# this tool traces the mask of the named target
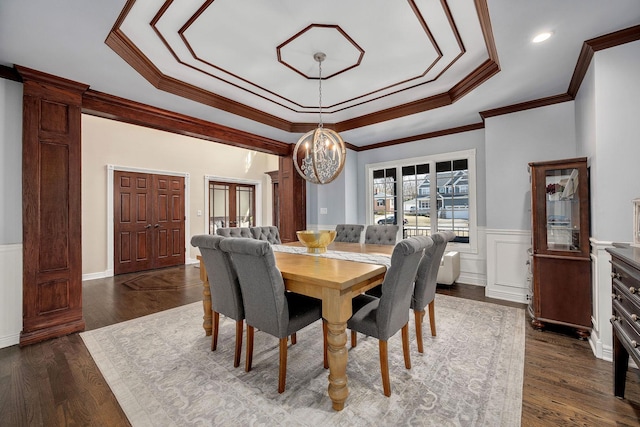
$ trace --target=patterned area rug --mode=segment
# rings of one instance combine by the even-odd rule
[[[188,275],[185,269],[177,269],[169,270],[163,269],[161,270],[154,270],[137,275],[122,283],[131,289],[138,291],[176,290],[196,285],[203,286],[199,276]]]
[[[278,356],[278,339],[257,331],[255,336],[253,370],[244,373],[244,346],[241,367],[233,369],[235,322],[222,318],[217,352],[210,352],[210,337],[206,337],[202,328],[202,304],[196,303],[80,334],[133,426],[242,425],[326,426],[414,425],[433,426],[520,426],[524,356],[524,310],[437,294],[436,299],[437,337],[431,337],[427,318],[425,322],[425,354],[417,353],[413,320],[410,324],[412,370],[405,370],[399,333],[389,340],[389,360],[392,394],[389,399],[382,394],[377,340],[359,334],[358,347],[349,350],[348,374],[350,394],[343,411],[333,412],[327,392],[328,372],[322,368],[321,324],[317,322],[299,332],[297,344],[289,347],[286,391],[282,394],[277,394]]]

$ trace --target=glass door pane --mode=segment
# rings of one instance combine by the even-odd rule
[[[229,185],[210,182],[209,185],[209,234],[214,234],[218,228],[229,227]]]
[[[469,176],[468,163],[466,159],[452,161],[440,162],[436,163],[438,218],[438,231],[443,231],[450,230],[455,232],[456,236],[455,242],[469,243]]]
[[[374,224],[397,224],[398,218],[398,213],[396,207],[397,181],[396,178],[397,174],[394,168],[376,170],[373,172],[374,216]]]
[[[236,219],[238,227],[247,227],[254,226],[254,186],[250,185],[248,186],[236,185]]]
[[[231,227],[248,227],[255,226],[255,186],[250,184],[242,184],[223,182],[217,182],[209,181],[209,230],[210,234],[214,234],[218,228]]]
[[[431,213],[429,164],[421,164],[402,167],[403,202],[404,230],[403,236],[406,237],[421,235],[427,236],[431,234]]]
[[[553,169],[547,170],[545,175],[546,193],[546,214],[547,250],[570,251],[580,251],[580,200],[578,190],[579,174],[578,169],[571,169]]]

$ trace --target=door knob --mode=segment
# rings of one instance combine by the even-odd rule
[[[157,228],[161,225],[157,224],[154,224],[156,225],[153,227]]]
[[[151,224],[148,224],[144,227],[147,229],[151,228]]]

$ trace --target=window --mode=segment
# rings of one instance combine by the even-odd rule
[[[402,160],[380,164],[366,165],[368,187],[373,198],[373,209],[367,212],[368,222],[378,224],[402,224],[402,237],[421,235],[430,235],[438,231],[453,230],[457,236],[454,241],[460,248],[467,244],[471,251],[477,250],[477,231],[475,209],[475,149],[459,152]]]
[[[396,171],[394,168],[376,170],[373,174],[373,192],[375,200],[374,207],[375,223],[380,224],[395,224],[397,220],[397,214],[395,211],[395,200],[397,192]]]

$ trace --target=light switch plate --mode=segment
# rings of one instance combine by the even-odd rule
[[[327,208],[320,208],[320,214],[327,214]]]

